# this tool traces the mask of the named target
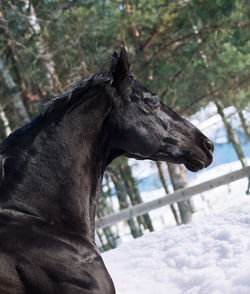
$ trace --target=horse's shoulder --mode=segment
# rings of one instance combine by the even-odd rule
[[[23,254],[19,252],[14,253],[11,249],[9,250],[7,244],[3,245],[1,242],[0,247],[0,257],[1,261],[0,268],[0,293],[16,293],[20,294],[25,293],[35,293],[40,294],[44,293],[53,294],[60,293],[58,286],[47,274],[41,267],[28,258]]]
[[[29,287],[33,289],[33,293],[44,293],[46,292],[38,292],[42,289],[43,284],[47,286],[46,293],[56,293],[57,289],[68,289],[67,291],[83,293],[88,289],[92,291],[91,293],[113,293],[113,284],[104,265],[100,255],[94,244],[89,239],[65,233],[48,226],[42,224],[38,221],[29,220],[22,218],[9,218],[5,214],[5,218],[0,216],[0,259],[2,259],[3,255],[9,267],[9,272],[15,271],[15,274],[22,282],[23,287]],[[103,287],[111,290],[102,292],[101,287]],[[0,280],[2,274],[0,265]]]

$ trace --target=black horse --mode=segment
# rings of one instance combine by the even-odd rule
[[[131,75],[126,50],[122,47],[120,55],[114,52],[110,70],[106,72],[99,72],[84,80],[74,83],[69,90],[56,96],[43,106],[41,113],[34,119],[5,139],[0,146],[0,293],[18,294],[23,293],[42,294],[58,293],[111,294],[115,293],[113,283],[105,267],[94,241],[95,215],[100,183],[106,166],[115,158],[122,155],[139,159],[161,160],[177,163],[184,163],[189,170],[196,171],[208,166],[212,161],[213,145],[198,129],[160,102],[155,94],[146,89]]]

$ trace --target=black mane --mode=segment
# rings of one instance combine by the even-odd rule
[[[85,93],[87,93],[90,88],[94,86],[98,86],[100,87],[109,84],[111,85],[113,80],[110,72],[104,71],[93,74],[86,79],[75,82],[70,85],[69,89],[62,93],[57,94],[53,96],[49,100],[49,101],[43,104],[41,110],[41,115],[46,117],[55,112],[59,112],[62,110],[68,112],[73,108],[78,105],[83,101],[82,99]],[[88,98],[84,97],[84,100]]]
[[[103,71],[93,74],[84,80],[80,80],[73,83],[70,86],[65,92],[53,95],[49,100],[41,105],[41,110],[40,114],[20,128],[19,128],[13,132],[5,139],[0,143],[0,157],[14,152],[21,151],[20,146],[27,144],[33,139],[36,133],[39,133],[39,129],[43,128],[44,124],[49,123],[51,119],[55,120],[62,117],[66,113],[67,113],[93,95],[85,95],[90,89],[90,88],[94,87],[95,91],[101,89],[99,88],[105,85],[110,84],[113,82],[111,74],[107,71]],[[20,138],[22,139],[20,142]]]

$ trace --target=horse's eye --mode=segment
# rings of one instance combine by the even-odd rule
[[[159,101],[156,95],[155,97],[151,98],[146,98],[144,99],[146,103],[147,103],[153,106],[158,106],[159,105]]]

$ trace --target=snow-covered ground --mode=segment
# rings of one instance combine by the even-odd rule
[[[191,224],[179,226],[168,226],[160,231],[148,234],[139,239],[125,242],[116,249],[103,254],[104,261],[113,279],[118,292],[122,294],[197,294],[250,294],[250,196],[246,196],[247,178],[235,182],[195,197],[200,198],[196,203],[198,210]],[[237,169],[241,166],[236,162],[212,169],[202,173],[198,178],[194,179],[194,183],[201,182],[205,179],[216,177],[231,170]]]

